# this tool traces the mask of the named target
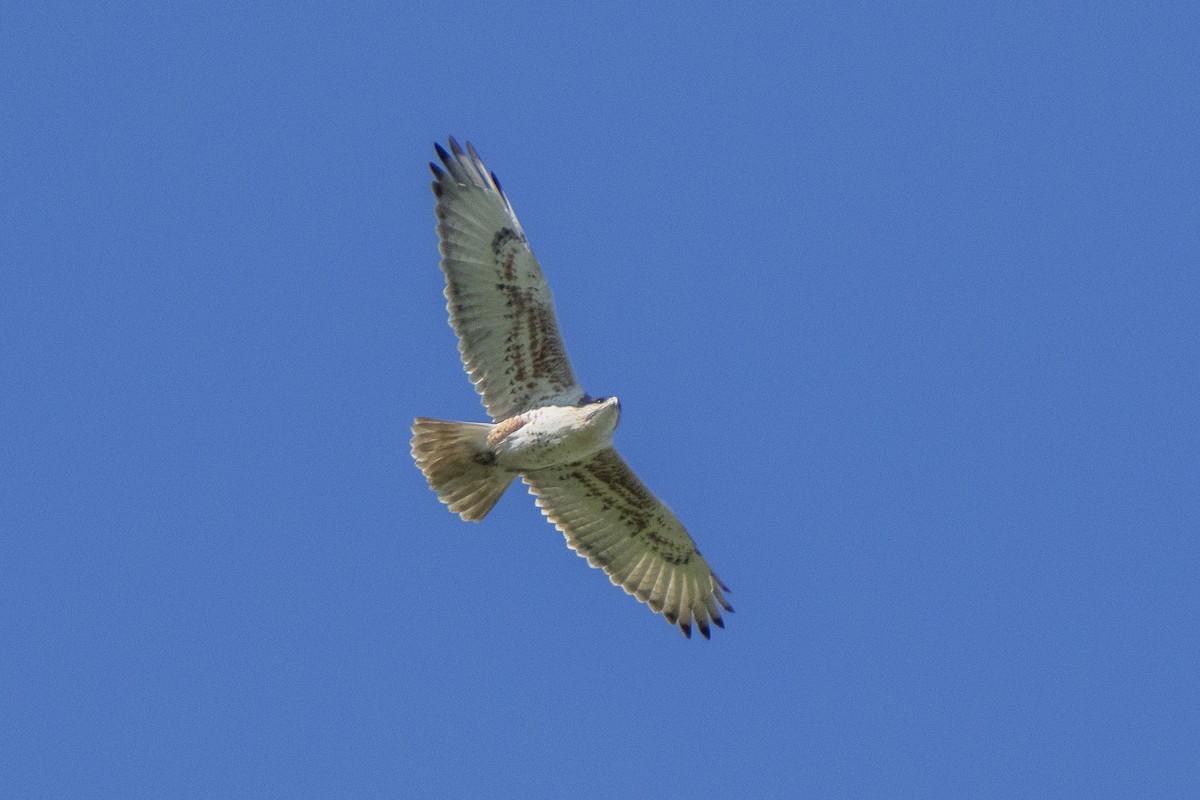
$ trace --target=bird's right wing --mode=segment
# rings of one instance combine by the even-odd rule
[[[498,421],[533,408],[549,405],[575,405],[585,396],[572,371],[557,325],[550,290],[510,204],[493,173],[486,168],[469,142],[465,152],[452,137],[449,152],[436,145],[442,167],[431,163],[442,260],[450,321],[457,335],[463,364],[491,417]]]

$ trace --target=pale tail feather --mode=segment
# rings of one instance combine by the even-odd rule
[[[412,427],[412,456],[441,501],[464,520],[478,522],[487,515],[513,480],[516,474],[495,466],[488,457],[486,439],[493,425],[478,423],[453,422],[417,417]]]

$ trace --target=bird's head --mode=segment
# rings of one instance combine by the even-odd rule
[[[581,405],[586,411],[592,424],[610,424],[612,429],[616,428],[620,415],[620,403],[617,397],[606,397],[594,398],[590,397],[585,397]]]

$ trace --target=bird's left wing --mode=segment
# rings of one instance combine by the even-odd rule
[[[693,617],[703,637],[710,637],[709,620],[724,628],[719,607],[733,611],[722,591],[728,591],[696,548],[695,543],[671,510],[644,485],[613,448],[606,448],[585,462],[522,474],[543,513],[564,533],[569,547],[608,574],[612,582],[650,606],[690,638]]]
[[[436,145],[442,167],[431,163],[441,252],[450,321],[458,337],[463,364],[492,418],[498,421],[530,409],[548,405],[575,405],[585,396],[574,375],[559,332],[550,290],[509,202],[496,179],[468,142],[466,151],[450,137],[450,153]]]

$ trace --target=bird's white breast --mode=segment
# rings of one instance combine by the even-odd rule
[[[619,410],[615,403],[606,403],[599,405],[577,406],[549,406],[526,412],[518,417],[525,423],[495,444],[492,448],[499,466],[518,471],[527,471],[580,462],[602,449],[611,446],[611,438],[619,417]]]

